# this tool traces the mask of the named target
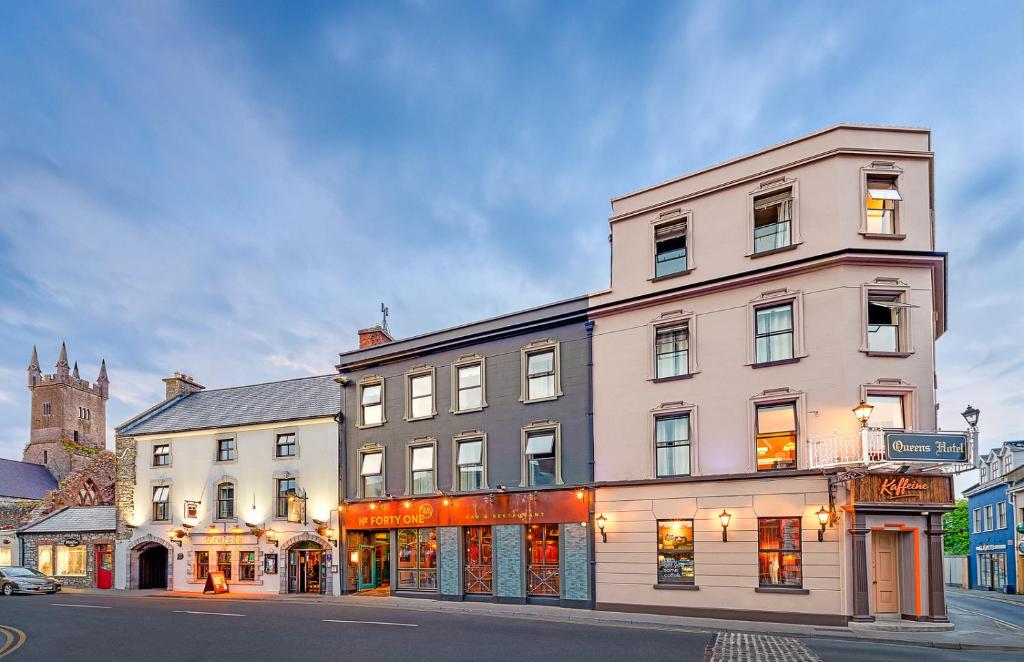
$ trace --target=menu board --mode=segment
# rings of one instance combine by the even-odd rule
[[[204,594],[209,593],[219,594],[228,592],[228,587],[225,576],[223,571],[209,571],[204,589]]]

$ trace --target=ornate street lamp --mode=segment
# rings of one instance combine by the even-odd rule
[[[861,423],[863,427],[866,427],[869,419],[874,408],[874,406],[862,400],[852,411],[856,417]]]
[[[980,411],[969,404],[966,409],[961,413],[964,419],[971,428],[975,428],[977,425],[980,413]]]
[[[731,514],[723,509],[722,513],[719,516],[721,525],[723,529],[722,536],[723,542],[727,542],[727,529],[731,520]]]
[[[823,506],[816,513],[816,515],[820,525],[820,529],[818,533],[818,541],[823,542],[825,530],[831,519],[831,513]]]
[[[607,522],[607,518],[602,514],[601,514],[594,520],[602,536],[602,540],[605,544],[607,541],[607,535],[605,531],[605,527]]]

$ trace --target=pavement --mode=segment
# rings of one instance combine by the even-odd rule
[[[833,627],[750,621],[727,620],[575,609],[537,605],[512,605],[471,602],[454,602],[412,598],[356,595],[334,596],[227,594],[204,596],[189,592],[167,591],[133,591],[134,595],[165,598],[217,601],[268,601],[289,604],[328,604],[365,609],[385,609],[531,620],[548,622],[668,630],[697,634],[727,633],[774,635],[796,638],[928,647],[955,650],[1024,652],[1024,597],[950,588],[947,593],[947,605],[951,624],[916,623],[902,620],[880,620],[873,624],[853,624],[849,627]],[[108,593],[91,590],[93,594]]]
[[[235,594],[211,596],[161,591],[87,591],[70,589],[55,596],[31,595],[0,599],[0,657],[2,662],[78,658],[169,660],[191,662],[277,659],[298,654],[313,657],[385,660],[456,661],[550,660],[556,656],[559,662],[595,662],[630,659],[714,662],[737,660],[765,662],[844,661],[900,662],[927,656],[930,662],[961,661],[969,647],[972,662],[1006,660],[1007,651],[1024,652],[1024,637],[1016,636],[1013,649],[1004,647],[990,631],[982,640],[987,646],[961,646],[962,641],[905,640],[920,633],[862,633],[845,629],[601,612],[553,607],[440,602],[432,600],[388,597],[246,596]],[[953,636],[957,631],[926,634],[932,638]]]

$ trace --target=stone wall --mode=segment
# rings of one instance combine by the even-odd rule
[[[112,553],[114,542],[112,531],[100,533],[70,533],[66,534],[56,533],[21,534],[25,541],[23,565],[34,568],[38,568],[38,546],[43,545],[63,546],[63,540],[67,537],[72,536],[81,539],[81,546],[86,548],[86,554],[87,572],[86,576],[69,576],[53,575],[64,586],[87,588],[96,587],[96,544],[108,544]],[[56,565],[56,556],[54,556],[54,565]]]
[[[115,445],[116,465],[114,477],[115,491],[114,501],[117,511],[117,539],[122,540],[129,540],[133,534],[132,526],[135,522],[134,504],[135,494],[137,444],[135,438],[117,435],[115,439]]]
[[[441,596],[462,596],[462,569],[460,549],[461,536],[459,527],[438,527],[438,542],[439,552],[438,557],[439,587]]]
[[[562,599],[568,603],[589,603],[591,599],[590,591],[589,570],[590,565],[589,542],[591,528],[581,526],[577,523],[561,524],[562,564]]]
[[[494,595],[497,602],[525,602],[525,580],[523,572],[525,553],[524,528],[519,525],[494,525],[493,530],[494,560]]]

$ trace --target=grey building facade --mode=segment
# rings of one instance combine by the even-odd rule
[[[343,428],[341,432],[345,589],[439,598],[545,603],[584,607],[592,605],[590,508],[593,467],[590,367],[592,326],[587,320],[587,299],[582,297],[399,341],[392,340],[379,326],[360,333],[361,349],[341,354],[338,369],[342,383]]]

